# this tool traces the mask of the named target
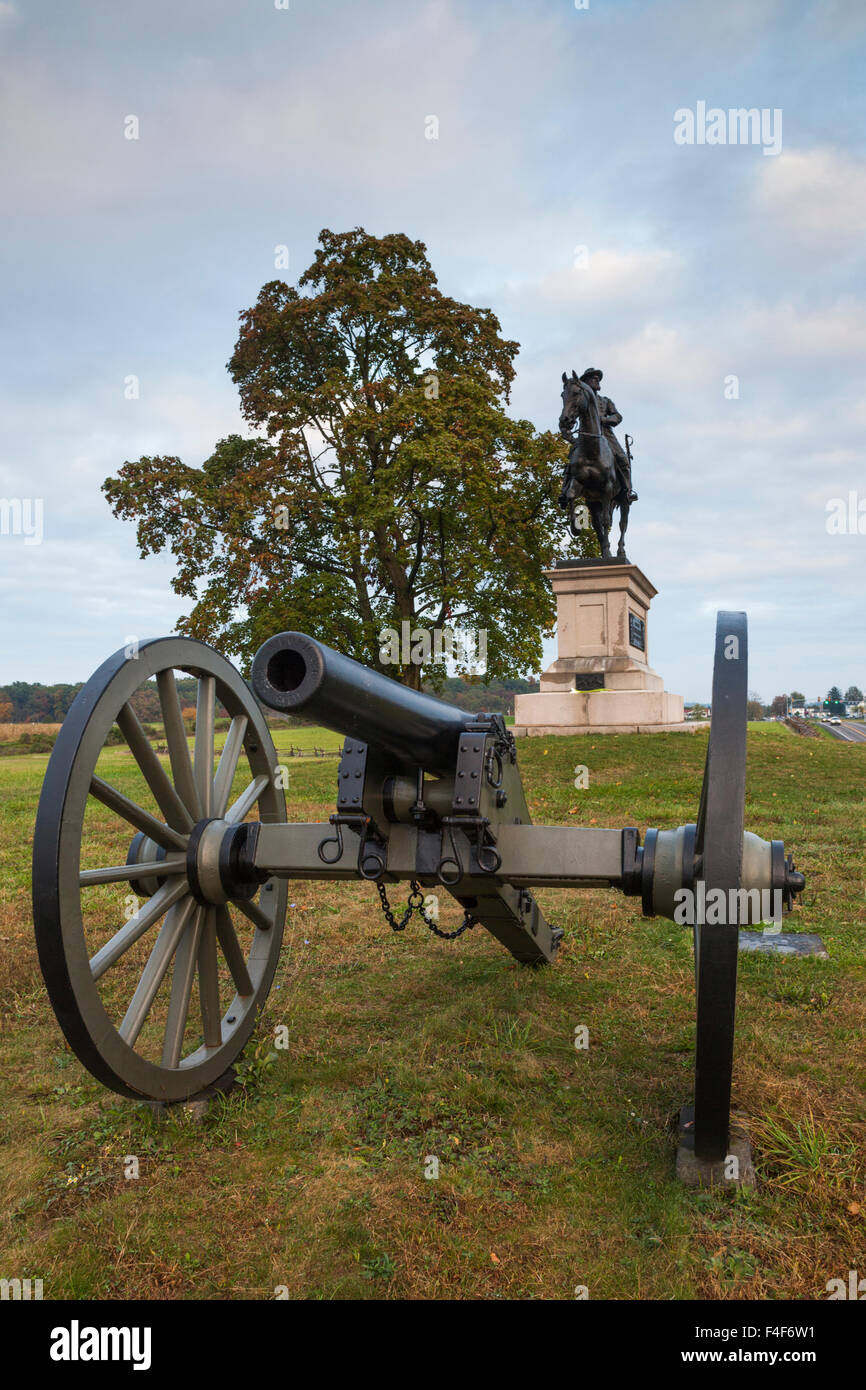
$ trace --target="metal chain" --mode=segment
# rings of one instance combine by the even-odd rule
[[[424,910],[424,893],[417,881],[413,880],[409,882],[411,888],[406,909],[399,922],[395,917],[388,900],[384,884],[379,880],[376,885],[380,897],[383,914],[392,930],[398,932],[405,930],[414,911],[417,913],[430,931],[443,940],[455,940],[478,923],[478,919],[473,917],[469,909],[464,909],[464,920],[461,926],[451,933],[440,929]]]
[[[383,913],[389,925],[394,932],[401,932],[406,928],[414,910],[412,899],[413,894],[410,894],[409,905],[398,923],[389,904],[384,885],[381,881],[377,881],[376,885],[380,898]]]

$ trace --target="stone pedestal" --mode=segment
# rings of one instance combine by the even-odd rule
[[[684,720],[683,697],[665,691],[663,679],[648,664],[648,610],[657,591],[637,566],[623,561],[582,560],[557,563],[556,569],[544,572],[551,579],[557,602],[558,658],[541,676],[539,693],[515,696],[515,735],[539,735],[696,729],[702,725]]]

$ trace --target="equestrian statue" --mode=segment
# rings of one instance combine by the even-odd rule
[[[631,503],[638,500],[631,481],[631,437],[626,434],[626,450],[622,447],[612,431],[623,420],[612,400],[600,394],[603,371],[590,367],[579,378],[573,369],[570,377],[563,371],[562,409],[559,421],[560,433],[571,445],[559,501],[560,506],[567,508],[571,533],[576,537],[580,532],[578,509],[584,501],[604,559],[612,559],[609,538],[614,507],[620,509],[620,535],[616,558],[626,560],[624,540]]]

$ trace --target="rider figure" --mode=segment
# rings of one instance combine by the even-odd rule
[[[600,387],[603,376],[601,369],[589,368],[581,375],[580,380],[591,387],[596,393],[598,399],[599,413],[602,431],[612,450],[617,476],[622,488],[626,491],[629,503],[638,501],[637,494],[632,490],[631,464],[628,456],[613,433],[613,428],[621,423],[622,418],[611,399],[600,394]]]

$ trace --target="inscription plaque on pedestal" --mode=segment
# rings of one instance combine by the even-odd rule
[[[631,646],[641,651],[645,651],[645,625],[643,619],[633,613],[629,613],[629,642]]]

